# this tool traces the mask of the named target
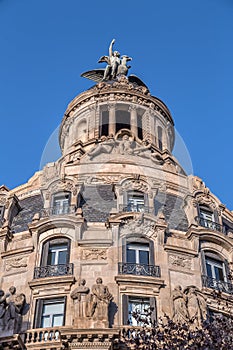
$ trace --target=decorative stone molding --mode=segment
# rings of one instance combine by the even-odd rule
[[[27,258],[25,257],[15,257],[11,259],[7,259],[5,262],[5,267],[6,271],[9,271],[13,269],[17,269],[25,267],[27,267]]]
[[[122,220],[122,225],[120,229],[121,236],[122,235],[126,235],[134,233],[135,234],[142,234],[150,238],[154,236],[155,238],[156,234],[156,227],[155,222],[151,221],[152,220],[145,219],[143,214],[139,214],[134,216],[136,217],[134,219],[126,219]]]
[[[122,186],[122,190],[124,191],[133,190],[141,191],[147,193],[149,190],[149,185],[143,181],[139,179],[130,179],[132,180],[127,180],[123,182]]]
[[[178,254],[169,254],[169,266],[173,268],[174,267],[180,269],[186,269],[191,270],[193,269],[192,262],[192,258],[184,255]]]
[[[91,248],[89,249],[83,249],[82,254],[82,260],[99,260],[97,261],[106,260],[107,258],[107,251],[106,249],[98,248]]]

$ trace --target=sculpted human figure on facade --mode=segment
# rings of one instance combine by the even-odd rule
[[[3,331],[5,327],[5,316],[7,305],[6,301],[6,297],[9,295],[7,293],[6,296],[3,290],[0,290],[0,331]]]
[[[16,288],[12,286],[13,287],[10,287],[9,291],[10,292],[5,294],[3,290],[0,290],[0,330],[3,331],[12,331],[12,332],[16,331],[20,328],[21,322],[21,317],[24,305],[25,305],[26,299],[24,294],[16,294]]]
[[[88,154],[90,158],[91,159],[102,153],[111,153],[113,149],[115,146],[115,142],[114,138],[110,136],[111,137],[105,137],[105,136],[101,138],[101,143],[100,143],[91,150]]]
[[[183,293],[182,288],[179,284],[178,286],[176,286],[172,292],[172,297],[174,309],[173,317],[173,321],[181,324],[186,323],[189,319],[188,315],[188,311],[186,305],[187,298],[185,294]]]
[[[207,316],[207,310],[206,299],[198,288],[194,286],[188,286],[184,291],[184,292],[187,296],[187,311],[188,309],[189,320],[196,326],[200,326],[202,322],[202,321],[206,320]]]
[[[100,320],[108,320],[108,308],[109,304],[113,297],[112,296],[109,291],[107,286],[103,285],[102,277],[101,279],[100,277],[96,279],[96,283],[92,287],[92,305],[91,314],[95,319]]]
[[[103,62],[107,62],[108,63],[105,69],[104,74],[103,80],[107,80],[112,78],[112,79],[116,78],[117,71],[120,64],[121,63],[120,58],[120,53],[117,51],[113,51],[113,46],[115,42],[115,39],[113,39],[110,44],[109,49],[109,56],[103,56],[99,59],[99,63]]]
[[[172,297],[174,309],[173,317],[173,321],[179,323],[183,323],[190,322],[193,327],[197,327],[201,326],[202,322],[207,319],[207,309],[206,300],[203,294],[198,288],[194,286],[190,286],[186,287],[183,292],[181,286],[176,286],[172,292]]]
[[[10,292],[7,296],[6,300],[7,304],[6,317],[6,325],[8,329],[14,329],[15,325],[15,322],[21,323],[21,317],[22,311],[26,301],[25,295],[23,293],[19,294],[16,294],[16,288],[13,286],[9,288],[9,292]]]
[[[129,67],[131,66],[127,66],[127,62],[132,60],[132,58],[126,55],[122,55],[120,59],[120,53],[117,51],[113,51],[113,46],[115,42],[115,39],[113,39],[110,44],[109,49],[109,56],[103,56],[99,59],[98,63],[106,62],[108,64],[107,65],[104,72],[103,80],[108,80],[115,79],[117,75],[127,75]]]
[[[89,307],[90,301],[90,294],[89,296],[90,289],[84,285],[86,284],[86,279],[82,279],[79,284],[79,285],[71,294],[71,298],[74,300],[75,304],[75,318],[77,318],[88,317],[90,313]]]

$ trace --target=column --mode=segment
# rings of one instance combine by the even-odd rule
[[[109,118],[109,136],[110,134],[115,135],[116,125],[115,108],[115,103],[110,103],[112,104],[108,104]]]
[[[130,114],[130,118],[131,130],[133,134],[137,137],[138,136],[137,121],[137,106],[135,105],[130,105],[129,110]]]

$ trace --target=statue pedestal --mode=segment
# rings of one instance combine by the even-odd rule
[[[108,320],[98,320],[88,317],[82,317],[74,319],[73,325],[79,329],[87,329],[91,328],[91,329],[95,328],[104,329],[109,327],[109,325]]]

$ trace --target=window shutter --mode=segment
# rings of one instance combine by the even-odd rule
[[[123,263],[127,262],[127,256],[126,247],[127,241],[126,243],[126,238],[124,238],[126,237],[122,238],[122,262],[125,262]]]
[[[207,276],[206,264],[205,257],[205,253],[202,249],[201,251],[201,271],[203,275]]]
[[[66,322],[66,312],[67,300],[67,296],[64,296],[64,300],[63,298],[64,302],[64,311],[63,322],[63,326],[65,326]]]
[[[49,245],[49,241],[46,241],[43,245],[42,250],[41,265],[42,266],[47,266],[48,259]]]
[[[122,295],[122,311],[123,325],[128,325],[129,323],[128,305],[128,295],[124,295],[126,294]]]
[[[67,252],[66,259],[66,263],[69,264],[70,258],[70,253],[71,241],[69,238],[67,241]]]
[[[217,223],[219,223],[219,216],[217,210],[215,210],[213,211],[214,217],[214,221]]]
[[[152,325],[155,325],[155,323],[157,319],[156,301],[157,300],[153,297],[150,297],[150,306],[152,313],[151,315]]]
[[[149,264],[151,265],[155,265],[154,249],[154,241],[150,240],[149,243]]]
[[[35,313],[34,324],[34,328],[40,328],[41,326],[41,320],[43,305],[43,299],[37,299],[36,302]]]
[[[229,267],[228,262],[225,258],[224,262],[224,266],[226,274],[226,278],[227,282],[229,282],[229,278],[231,275],[231,273]]]

